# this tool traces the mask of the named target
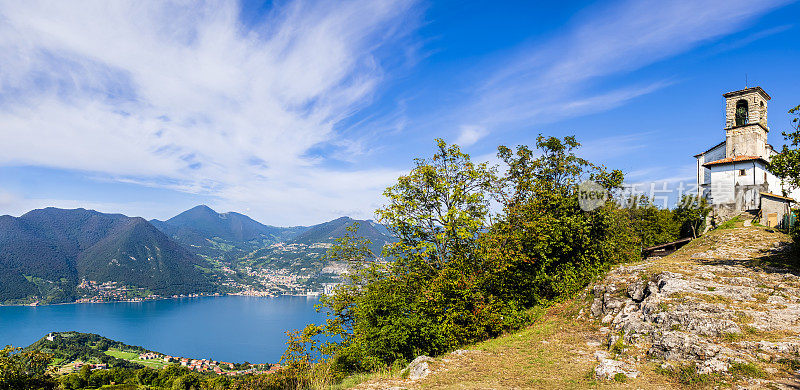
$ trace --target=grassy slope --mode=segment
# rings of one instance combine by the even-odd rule
[[[460,355],[450,354],[439,357],[430,366],[436,372],[425,379],[412,384],[396,376],[390,377],[384,373],[372,378],[363,377],[351,378],[348,384],[358,380],[369,379],[354,387],[360,389],[402,387],[425,389],[501,389],[563,389],[614,388],[658,389],[680,388],[655,371],[656,365],[639,367],[646,368],[637,379],[627,379],[624,383],[595,380],[593,370],[597,363],[593,355],[594,351],[603,347],[588,347],[587,342],[600,342],[599,325],[593,322],[574,319],[586,302],[578,299],[549,308],[534,324],[519,332],[465,347],[470,352]]]
[[[143,365],[150,368],[159,369],[169,364],[161,360],[143,360],[138,358],[139,354],[138,353],[122,351],[117,349],[110,349],[104,352],[106,354],[116,358],[126,360],[135,363]]]
[[[435,372],[425,379],[412,383],[390,373],[353,377],[343,383],[343,388],[372,389],[398,387],[425,389],[485,389],[489,388],[550,389],[624,388],[648,389],[687,388],[673,378],[663,375],[656,364],[643,361],[638,367],[642,374],[636,379],[629,378],[624,383],[595,380],[593,369],[598,364],[592,353],[604,347],[586,345],[603,341],[599,323],[594,321],[576,319],[580,310],[591,304],[588,300],[576,299],[551,307],[531,325],[522,331],[479,343],[464,348],[475,352],[458,356],[451,354],[438,357],[431,367]],[[692,254],[715,248],[717,237],[728,229],[742,228],[742,220],[737,220],[722,228],[712,231],[669,256],[650,263],[650,272],[655,273],[667,270],[675,270],[692,261]],[[788,237],[784,234],[757,226],[739,230],[743,233],[742,244],[748,246],[764,239],[788,241]],[[754,265],[776,261],[782,263],[781,259],[762,258],[753,259]]]
[[[423,387],[438,388],[448,388],[452,384],[470,384],[472,388],[483,388],[490,387],[556,389],[614,388],[631,387],[643,389],[662,389],[671,387],[666,379],[650,370],[644,370],[637,379],[629,379],[624,383],[597,381],[594,376],[594,368],[597,363],[592,353],[598,348],[588,346],[586,342],[599,342],[599,325],[586,321],[574,320],[582,303],[573,301],[550,309],[539,321],[521,332],[478,344],[475,349],[488,353],[487,359],[475,359],[463,368],[448,372]]]

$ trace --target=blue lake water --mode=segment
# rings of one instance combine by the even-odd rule
[[[322,323],[326,315],[314,311],[314,306],[319,300],[315,297],[296,297],[284,296],[271,298],[232,296],[165,300],[136,303],[73,304],[32,307],[24,306],[0,306],[0,345],[27,346],[52,331],[75,331],[98,334],[105,337],[170,355],[195,358],[208,358],[220,361],[239,362],[278,362],[285,348],[286,330],[301,329],[311,322]]]

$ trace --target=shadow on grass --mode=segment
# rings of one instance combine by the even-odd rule
[[[751,259],[704,259],[694,258],[693,260],[705,265],[724,266],[740,266],[754,270],[769,273],[780,273],[784,274],[789,273],[800,277],[800,248],[795,249],[792,245],[788,244],[778,247],[760,251],[758,255]]]

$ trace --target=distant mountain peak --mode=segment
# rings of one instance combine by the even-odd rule
[[[204,204],[203,204],[196,206],[184,212],[185,213],[203,213],[214,214],[218,214],[217,212],[210,207]]]

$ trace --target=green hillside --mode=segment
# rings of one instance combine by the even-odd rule
[[[370,249],[375,254],[379,256],[384,245],[394,240],[385,226],[381,225],[370,220],[356,220],[349,217],[341,217],[334,220],[313,226],[291,241],[291,243],[310,245],[321,243],[333,243],[336,239],[344,236],[347,232],[347,228],[355,223],[359,224],[355,235],[367,239],[371,241]]]
[[[120,351],[124,351],[136,357],[141,353],[152,352],[138,346],[132,346],[94,334],[74,332],[55,332],[36,341],[25,349],[29,351],[34,350],[44,352],[51,355],[55,365],[70,363],[77,361],[94,364],[106,364],[111,367],[143,368],[143,365],[113,356]]]
[[[109,282],[162,295],[185,294],[214,291],[213,283],[197,268],[205,263],[202,259],[186,250],[143,219],[129,217],[119,214],[106,214],[84,209],[71,210],[48,208],[31,211],[18,218],[7,216],[0,217],[0,285],[0,303],[10,304],[37,301],[44,303],[69,302],[94,292],[75,288],[83,279],[100,283]]]

